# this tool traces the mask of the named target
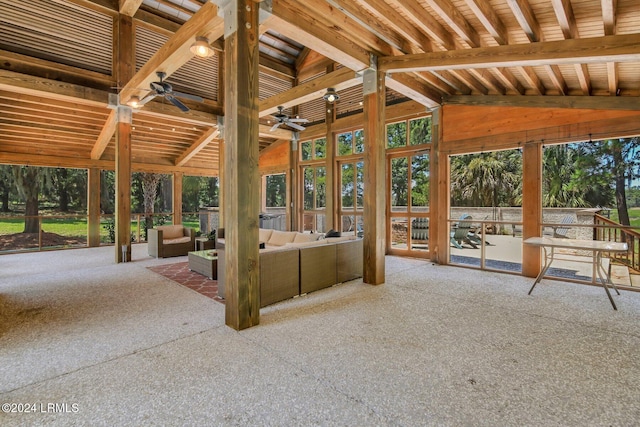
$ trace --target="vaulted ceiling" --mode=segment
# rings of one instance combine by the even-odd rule
[[[260,149],[291,138],[291,130],[284,126],[270,131],[278,105],[284,106],[287,113],[308,119],[310,125],[324,122],[327,108],[322,96],[328,87],[336,88],[340,95],[335,114],[343,116],[361,113],[362,85],[359,72],[373,65],[387,72],[387,103],[410,102],[419,104],[424,111],[446,103],[521,105],[558,101],[560,97],[576,106],[601,104],[614,108],[637,108],[640,95],[640,8],[635,0],[305,0],[264,0],[260,34]],[[223,49],[224,23],[217,6],[224,1],[182,0],[38,0],[25,2],[0,0],[0,163],[25,163],[52,166],[113,168],[116,105],[149,93],[149,84],[157,80],[156,71],[164,71],[175,90],[203,98],[203,102],[183,101],[191,110],[185,113],[158,97],[133,113],[132,153],[134,170],[161,171],[181,170],[188,174],[217,174],[218,162],[218,117],[224,117],[220,52],[208,59],[195,58],[188,49],[198,35],[208,37],[214,50]],[[129,82],[119,81],[117,74],[118,27],[121,15],[132,16],[135,75]]]

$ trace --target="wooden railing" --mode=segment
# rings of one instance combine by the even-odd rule
[[[629,227],[622,226],[618,223],[600,215],[596,214],[594,217],[594,240],[621,242],[626,242],[629,248],[628,253],[616,254],[611,254],[611,257],[639,273],[640,273],[640,233]]]

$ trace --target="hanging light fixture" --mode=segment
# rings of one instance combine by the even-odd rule
[[[141,106],[140,103],[140,99],[138,96],[134,95],[135,96],[132,96],[126,104],[131,107],[134,108],[138,108]]]
[[[340,97],[334,88],[328,88],[327,91],[323,97],[325,101],[330,102],[328,103],[333,103],[339,100]]]
[[[200,36],[196,37],[196,41],[191,45],[190,50],[193,54],[199,57],[204,58],[210,57],[214,54],[214,50],[210,47],[209,40],[205,37]]]

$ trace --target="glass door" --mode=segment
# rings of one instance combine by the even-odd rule
[[[412,153],[394,153],[387,156],[388,178],[388,215],[387,236],[388,252],[391,254],[420,257],[429,257],[429,224],[430,220],[429,201],[430,193],[429,152],[414,152]]]

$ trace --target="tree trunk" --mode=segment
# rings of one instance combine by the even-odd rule
[[[619,219],[620,224],[628,226],[630,225],[630,220],[627,207],[625,185],[625,164],[622,152],[621,142],[615,141],[611,141],[612,147],[612,153],[615,184],[615,196]]]
[[[38,215],[39,211],[38,198],[37,192],[35,195],[31,194],[26,200],[25,213],[25,224],[24,233],[39,233],[39,222]]]
[[[155,205],[155,201],[157,194],[158,185],[162,176],[161,174],[147,173],[142,173],[142,182],[144,202],[145,224],[145,239],[149,228],[153,228],[153,216]]]
[[[25,209],[25,233],[39,233],[39,221],[37,217],[39,209],[38,201],[40,182],[40,168],[27,166],[12,166],[14,180],[18,191],[24,199],[26,204]]]
[[[1,197],[2,203],[2,212],[9,212],[9,191],[7,190],[5,192],[4,190]]]
[[[67,187],[68,183],[67,180],[68,174],[66,168],[61,168],[58,170],[59,178],[58,185],[58,189],[59,207],[62,212],[69,212],[69,193]]]

